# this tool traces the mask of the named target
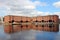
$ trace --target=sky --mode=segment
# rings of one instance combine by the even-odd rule
[[[39,16],[52,15],[58,15],[60,18],[60,0],[0,0],[0,16],[12,15],[25,16],[33,16],[31,17],[35,16]]]

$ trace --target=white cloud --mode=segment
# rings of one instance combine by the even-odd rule
[[[20,14],[28,15],[27,14],[31,15],[29,14],[34,15],[30,13],[33,13],[35,10],[36,6],[41,5],[41,6],[45,6],[46,4],[42,2],[37,1],[33,2],[30,0],[0,0],[0,7],[3,3],[3,6],[6,6],[8,13],[14,14],[18,13],[17,14],[21,13]]]
[[[29,0],[2,0],[4,1],[0,1],[0,5],[1,7],[4,7],[8,10],[4,10],[7,12],[4,14],[8,15],[12,15],[25,16],[39,16],[43,15],[41,16],[48,15],[52,15],[56,14],[60,16],[60,12],[51,13],[49,12],[43,12],[35,10],[36,6],[39,6],[37,5],[42,6],[46,6],[46,3],[37,1],[33,2]],[[1,6],[2,5],[3,3],[3,6]]]
[[[11,2],[11,1],[7,2],[7,5],[12,7],[17,7],[18,8],[20,7],[21,8],[21,7],[26,9],[27,8],[27,9],[30,9],[32,7],[33,10],[35,7],[31,1],[28,0],[23,0],[21,1],[21,0],[18,0],[16,1],[15,0]],[[15,2],[14,2],[15,1]]]
[[[33,3],[38,6],[46,6],[48,5],[44,2],[36,1]]]
[[[31,5],[29,6],[24,6],[24,8],[29,9],[35,9],[35,7]]]
[[[53,6],[57,7],[55,8],[60,8],[60,1],[53,3]]]
[[[54,14],[59,16],[60,19],[60,12],[54,12]]]

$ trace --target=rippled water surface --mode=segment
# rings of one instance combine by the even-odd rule
[[[21,31],[17,33],[14,33],[10,34],[4,33],[4,26],[2,25],[0,25],[0,40],[60,40],[60,31],[58,32],[51,32],[41,31],[33,30],[29,30]]]

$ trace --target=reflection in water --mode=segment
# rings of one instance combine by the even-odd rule
[[[13,24],[15,25],[5,25],[4,27],[4,31],[7,33],[12,33],[21,31],[26,30],[31,30],[31,29],[43,31],[47,31],[50,32],[48,31],[53,32],[58,32],[59,30],[59,25],[57,24],[42,24],[38,25],[40,24],[36,25],[32,24],[33,25],[25,25],[27,24],[23,25],[19,25]]]
[[[60,40],[60,32],[46,32],[47,31],[33,30],[33,29],[30,29],[28,30],[28,29],[26,30],[25,29],[19,32],[21,32],[11,33],[11,34],[9,34],[4,32],[4,26],[2,25],[0,26],[0,40]],[[17,25],[16,26],[14,25],[14,27],[16,27]],[[6,26],[7,28],[8,26]],[[11,24],[10,27],[11,27]],[[19,30],[18,28],[17,29]],[[19,25],[18,25],[19,26]],[[14,28],[15,29],[15,28]],[[7,30],[8,30],[8,29]],[[12,31],[12,30],[11,30]],[[13,31],[14,31],[14,30]]]

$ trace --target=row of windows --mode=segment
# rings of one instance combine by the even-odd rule
[[[50,24],[48,25],[47,26],[47,27],[51,28],[55,26],[51,24]],[[45,25],[41,25],[41,27],[46,27]],[[29,27],[29,25],[24,25],[27,27]],[[21,28],[25,26],[21,25],[20,28],[21,26]],[[34,26],[37,27],[38,27],[38,25]]]
[[[48,25],[47,26],[47,27],[51,28],[55,26],[52,24],[53,25],[50,24]],[[46,27],[45,25],[41,25],[41,27]],[[38,25],[35,26],[38,27]]]
[[[38,20],[34,21],[35,22],[55,22],[51,20],[47,21],[41,20],[43,21],[36,21]],[[10,21],[9,21],[10,24],[12,22]],[[24,22],[29,22],[30,21],[26,21]],[[11,21],[13,22],[15,21],[13,20]],[[23,22],[22,20],[19,22]],[[20,21],[16,21],[18,22]]]
[[[24,25],[21,25],[21,29],[23,26]],[[28,25],[25,26],[28,27]]]
[[[55,22],[52,20],[47,21],[41,20],[43,21],[37,21],[37,20],[34,22]]]

